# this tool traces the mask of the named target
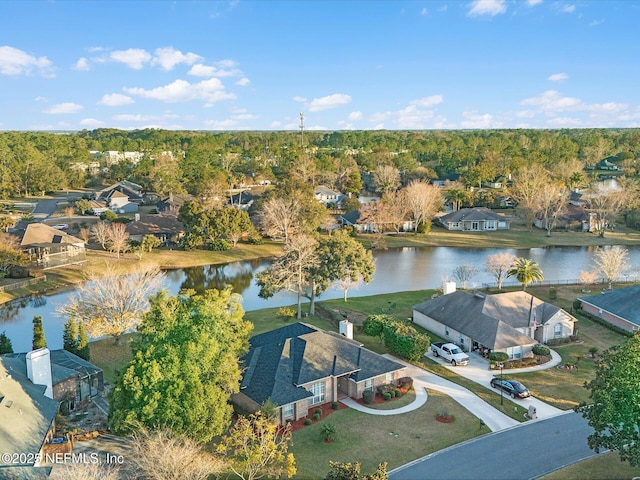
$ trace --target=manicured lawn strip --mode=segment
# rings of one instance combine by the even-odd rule
[[[90,361],[99,367],[103,369],[104,377],[104,381],[112,385],[114,384],[118,372],[122,372],[133,357],[131,350],[131,343],[137,334],[125,334],[121,340],[121,345],[115,345],[113,338],[107,338],[95,341],[90,343],[90,352],[91,356]]]
[[[321,300],[322,305],[328,308],[347,312],[351,311],[358,312],[366,316],[374,314],[389,314],[401,319],[412,318],[412,306],[430,298],[438,291],[433,289],[410,291],[361,297],[350,297],[346,303],[343,299]]]
[[[324,478],[329,470],[329,461],[348,462],[361,461],[363,474],[372,474],[379,463],[386,461],[390,470],[411,461],[449,446],[488,432],[487,427],[479,428],[479,420],[472,415],[449,397],[436,391],[428,390],[429,399],[425,405],[419,409],[401,415],[385,416],[374,416],[349,409],[337,411],[327,418],[293,433],[293,451],[299,471],[295,478],[314,480]],[[324,442],[321,436],[321,426],[325,421],[337,426],[338,434],[335,442],[328,444]],[[435,416],[446,410],[456,418],[452,424],[444,424],[435,420]]]
[[[631,467],[628,462],[621,462],[617,452],[609,452],[588,459],[556,471],[552,473],[539,478],[539,480],[582,480],[586,479],[597,480],[611,480],[630,479],[640,476],[640,468],[636,467]]]
[[[279,328],[299,321],[294,317],[286,320],[282,317],[277,315],[278,307],[245,312],[244,318],[254,324],[254,329],[251,335],[256,335]],[[335,331],[337,328],[330,322],[317,315],[311,315],[302,318],[300,321],[306,323],[316,326],[323,329]],[[296,306],[290,306],[295,309]]]
[[[401,408],[412,403],[416,399],[416,395],[414,391],[409,391],[401,397],[379,403],[374,404],[374,403],[366,405],[369,408],[377,410],[392,410]]]
[[[425,357],[421,362],[415,362],[417,366],[466,388],[493,407],[510,417],[520,422],[524,422],[526,420],[524,416],[525,409],[511,401],[507,396],[503,396],[503,405],[500,404],[500,395],[498,395],[492,390],[486,388],[473,381],[459,375],[429,358]]]

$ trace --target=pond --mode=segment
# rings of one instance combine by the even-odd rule
[[[459,264],[473,264],[479,272],[467,284],[468,288],[478,287],[496,282],[494,278],[484,271],[485,260],[489,255],[504,252],[531,259],[539,264],[545,277],[545,283],[567,283],[576,281],[581,271],[593,270],[593,257],[596,247],[560,247],[519,250],[491,249],[464,249],[449,247],[417,248],[405,248],[375,251],[376,272],[372,283],[352,287],[349,291],[349,297],[435,288],[440,288],[444,280],[454,280],[453,271]],[[292,293],[282,292],[267,300],[258,297],[259,289],[254,280],[255,274],[270,266],[265,259],[166,271],[165,288],[174,295],[186,287],[201,292],[209,288],[222,288],[228,284],[238,293],[242,294],[245,311],[295,304],[296,299]],[[62,348],[63,323],[67,320],[56,316],[56,309],[67,301],[73,291],[16,300],[0,308],[0,332],[5,331],[11,340],[15,352],[29,351],[32,339],[32,320],[35,315],[42,316],[48,346],[52,349]],[[623,279],[636,280],[640,274],[640,247],[629,247],[629,259],[632,266]],[[330,288],[318,300],[342,298],[342,291],[337,288]],[[518,284],[510,280],[504,284]]]

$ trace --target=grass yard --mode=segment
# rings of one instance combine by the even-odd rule
[[[90,343],[90,348],[91,362],[103,369],[104,377],[104,381],[112,385],[114,384],[118,372],[122,372],[132,358],[131,343],[135,338],[135,334],[125,334],[121,340],[121,345],[115,345],[113,337],[95,341]]]
[[[640,467],[631,467],[628,462],[621,462],[618,453],[614,452],[609,452],[588,459],[556,471],[552,473],[539,478],[539,480],[581,480],[585,479],[596,480],[610,480],[631,479],[636,477],[640,477]]]
[[[428,390],[429,399],[423,407],[408,413],[395,416],[374,416],[348,409],[337,411],[327,418],[294,433],[292,451],[295,455],[298,472],[295,478],[312,480],[324,478],[329,470],[329,461],[348,462],[360,461],[363,474],[372,474],[378,464],[386,461],[390,470],[415,459],[469,439],[489,432],[487,426],[480,428],[478,419],[446,395],[436,391]],[[330,444],[324,443],[321,434],[321,426],[325,421],[336,426],[338,433],[337,440]],[[454,422],[449,424],[440,423],[434,418],[445,410],[454,416]]]

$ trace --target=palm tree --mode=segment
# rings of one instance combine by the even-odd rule
[[[446,200],[451,203],[452,207],[454,211],[458,211],[461,207],[463,202],[468,201],[468,194],[465,190],[457,189],[450,189],[445,196]]]
[[[526,287],[527,285],[536,281],[543,281],[543,276],[542,271],[537,263],[532,260],[524,258],[517,258],[515,261],[507,272],[507,277],[515,277],[523,286],[523,290],[526,291]]]

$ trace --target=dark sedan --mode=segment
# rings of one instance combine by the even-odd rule
[[[515,380],[507,379],[501,381],[500,378],[495,377],[490,381],[492,388],[500,388],[512,398],[526,398],[530,396],[530,392],[524,385],[519,382]]]

